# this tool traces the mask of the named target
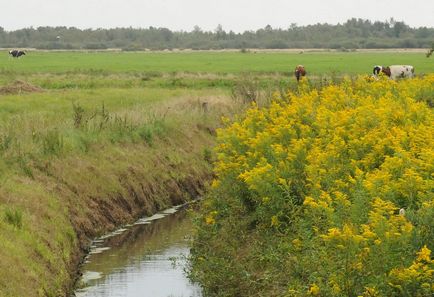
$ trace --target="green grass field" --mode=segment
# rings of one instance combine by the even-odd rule
[[[307,52],[302,54],[292,53],[272,53],[260,52],[256,53],[222,52],[186,52],[162,53],[88,52],[44,52],[30,51],[25,57],[18,59],[11,59],[5,51],[0,60],[0,68],[1,72],[22,73],[84,73],[88,72],[96,74],[101,73],[121,73],[130,72],[143,73],[154,72],[163,73],[182,72],[205,73],[237,73],[244,72],[291,73],[297,64],[304,64],[310,75],[321,75],[333,72],[341,74],[370,74],[374,65],[409,64],[415,66],[416,73],[425,73],[434,71],[434,60],[426,58],[423,53],[411,53],[399,52],[395,53],[341,52]]]

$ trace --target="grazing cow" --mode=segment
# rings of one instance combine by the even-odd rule
[[[297,83],[303,75],[303,78],[306,74],[306,71],[303,65],[298,65],[297,67],[296,65],[295,71],[294,73],[297,80]]]
[[[412,78],[414,75],[414,67],[410,65],[392,65],[387,67],[386,67],[384,71],[391,79],[404,78]]]
[[[381,71],[382,73],[383,67],[384,66],[376,65],[375,65],[373,69],[373,74],[374,76],[378,76]]]
[[[373,70],[373,74],[376,76],[381,72],[388,76],[390,79],[405,78],[412,78],[414,75],[414,67],[410,65],[393,65],[385,67],[376,65]]]
[[[23,55],[25,55],[25,52],[23,51],[16,50],[13,50],[9,51],[9,54],[13,56],[11,57],[18,58]]]

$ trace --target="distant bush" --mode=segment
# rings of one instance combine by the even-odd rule
[[[106,49],[109,47],[106,44],[102,43],[88,43],[83,46],[84,49],[89,49],[93,50],[98,49]]]
[[[78,48],[78,46],[75,46],[69,43],[50,42],[46,43],[40,43],[35,45],[34,47],[38,49],[46,49],[50,50],[63,49],[71,49]]]
[[[264,47],[268,49],[284,49],[289,47],[287,42],[283,40],[276,39],[266,43]]]
[[[138,44],[130,44],[126,46],[124,46],[122,47],[122,51],[140,51],[144,50],[144,47],[142,45]]]

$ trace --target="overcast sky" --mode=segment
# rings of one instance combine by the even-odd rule
[[[0,26],[7,30],[13,30],[26,27],[51,26],[72,26],[80,28],[104,28],[123,27],[146,28],[150,26],[165,27],[174,30],[184,30],[191,31],[196,24],[205,30],[214,30],[220,23],[225,30],[233,30],[237,32],[262,28],[269,24],[274,28],[288,28],[292,22],[301,25],[327,22],[333,24],[344,21],[352,17],[384,21],[392,17],[396,20],[403,21],[413,27],[425,26],[434,28],[434,0],[279,0],[124,0],[0,0]]]

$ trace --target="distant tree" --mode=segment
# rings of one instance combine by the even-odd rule
[[[202,33],[202,29],[197,25],[195,25],[193,29],[193,33]]]
[[[216,28],[214,32],[215,32],[216,38],[217,40],[224,39],[226,35],[226,33],[223,29],[222,25],[220,23]]]
[[[403,33],[407,31],[408,27],[404,22],[395,22],[393,28],[393,32],[394,30],[395,37],[399,38],[401,35]]]
[[[83,48],[93,49],[112,48],[120,48],[130,50],[185,48],[203,49],[238,48],[333,48],[337,49],[418,47],[430,48],[434,35],[434,28],[412,28],[405,24],[392,18],[384,22],[378,21],[372,22],[368,20],[352,18],[342,24],[332,25],[326,23],[302,26],[292,23],[287,29],[273,28],[269,25],[257,30],[244,31],[243,33],[228,32],[223,29],[222,25],[218,25],[214,31],[204,31],[199,26],[195,26],[192,31],[172,31],[166,28],[151,27],[138,29],[134,28],[92,29],[83,30],[73,27],[48,27],[26,28],[9,32],[0,27],[0,48],[21,47],[34,47],[47,49],[70,48],[78,49]]]

